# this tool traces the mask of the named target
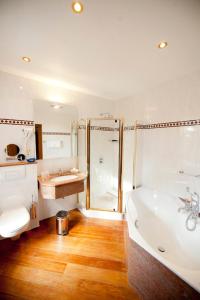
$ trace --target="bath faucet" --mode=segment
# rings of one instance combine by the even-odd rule
[[[187,191],[190,195],[190,200],[188,199],[178,198],[181,200],[185,203],[185,206],[178,209],[178,213],[179,212],[182,210],[187,211],[185,212],[190,212],[187,218],[185,223],[186,229],[190,231],[194,231],[196,228],[199,215],[200,203],[200,196],[196,192],[192,193],[190,191],[189,187],[186,188]],[[192,221],[192,225],[191,223]]]
[[[193,195],[190,191],[190,188],[188,187],[186,187],[187,194],[188,192],[190,196],[190,198],[185,198],[179,197],[179,199],[183,202],[184,202],[185,205],[184,206],[179,208],[178,211],[178,212],[182,211],[182,210],[187,212],[191,211],[192,201]]]
[[[183,203],[184,201],[184,206],[178,208],[178,212],[182,211],[186,211],[187,212],[191,210],[191,203],[192,201],[191,200],[179,197],[179,198]]]
[[[194,195],[192,198],[191,208],[191,212],[188,216],[186,220],[186,226],[187,230],[192,231],[194,231],[196,228],[199,215],[199,210],[200,198],[199,196],[196,192],[192,195]],[[192,220],[193,224],[191,225],[190,223]]]

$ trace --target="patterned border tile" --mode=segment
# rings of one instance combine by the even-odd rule
[[[85,125],[80,125],[79,124],[78,129],[84,129],[85,131],[86,127]]]
[[[180,121],[170,122],[157,123],[149,124],[139,124],[137,125],[137,129],[148,129],[165,128],[178,127],[191,126],[200,125],[200,119],[195,120]]]
[[[167,128],[178,127],[189,126],[193,126],[200,125],[200,118],[195,120],[178,121],[172,122],[166,122],[147,124],[139,124],[137,125],[137,129],[146,129]],[[13,125],[30,126],[34,126],[34,121],[26,120],[8,119],[0,118],[0,124],[5,125]],[[117,128],[108,127],[96,126],[91,126],[90,128],[91,130],[108,131],[119,131],[119,129]],[[44,135],[71,135],[71,133],[57,132],[43,132]],[[124,127],[124,131],[136,130],[134,125],[129,125],[131,126],[126,126]],[[79,124],[78,129],[86,129],[86,125],[80,125]]]
[[[144,124],[137,124],[136,128],[139,129],[150,129],[165,128],[180,127],[189,126],[193,126],[200,125],[200,119],[197,119],[195,120],[178,121],[172,122],[167,122]],[[117,128],[107,127],[95,126],[91,126],[90,128],[91,130],[108,131],[119,131],[119,129]],[[124,131],[131,131],[135,130],[135,125],[124,126]],[[77,128],[79,129],[83,129],[87,128],[83,125],[82,125]]]
[[[34,121],[26,120],[9,119],[6,119],[0,118],[0,124],[5,125],[17,125],[30,126],[34,126]]]
[[[64,136],[62,135],[66,136],[70,136],[72,134],[69,132],[64,133],[66,132],[42,132],[43,135],[60,135]]]
[[[131,126],[126,126],[124,127],[124,131],[128,131],[135,130],[135,126],[133,125],[129,125]]]
[[[98,126],[90,126],[90,130],[103,131],[119,131],[119,128],[108,127]],[[85,131],[86,127],[85,125],[80,125],[79,124],[78,129],[84,129]]]
[[[96,126],[90,126],[91,131],[92,130],[101,131],[119,131],[119,128],[108,127]]]

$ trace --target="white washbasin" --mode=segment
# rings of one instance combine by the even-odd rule
[[[79,176],[73,175],[64,175],[66,176],[62,176],[56,177],[51,179],[51,182],[56,182],[54,183],[61,182],[75,179]]]

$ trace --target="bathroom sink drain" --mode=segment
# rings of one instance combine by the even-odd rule
[[[157,250],[158,249],[161,253],[162,251],[162,253],[166,251],[162,246],[158,246]]]

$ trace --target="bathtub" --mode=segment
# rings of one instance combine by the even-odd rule
[[[183,206],[183,204],[178,198],[174,197],[142,187],[134,191],[127,193],[126,204],[129,237],[132,239],[154,257],[172,271],[196,290],[200,293],[200,217],[195,231],[188,231],[185,226],[185,221],[188,213],[182,212],[178,212],[179,207]]]

